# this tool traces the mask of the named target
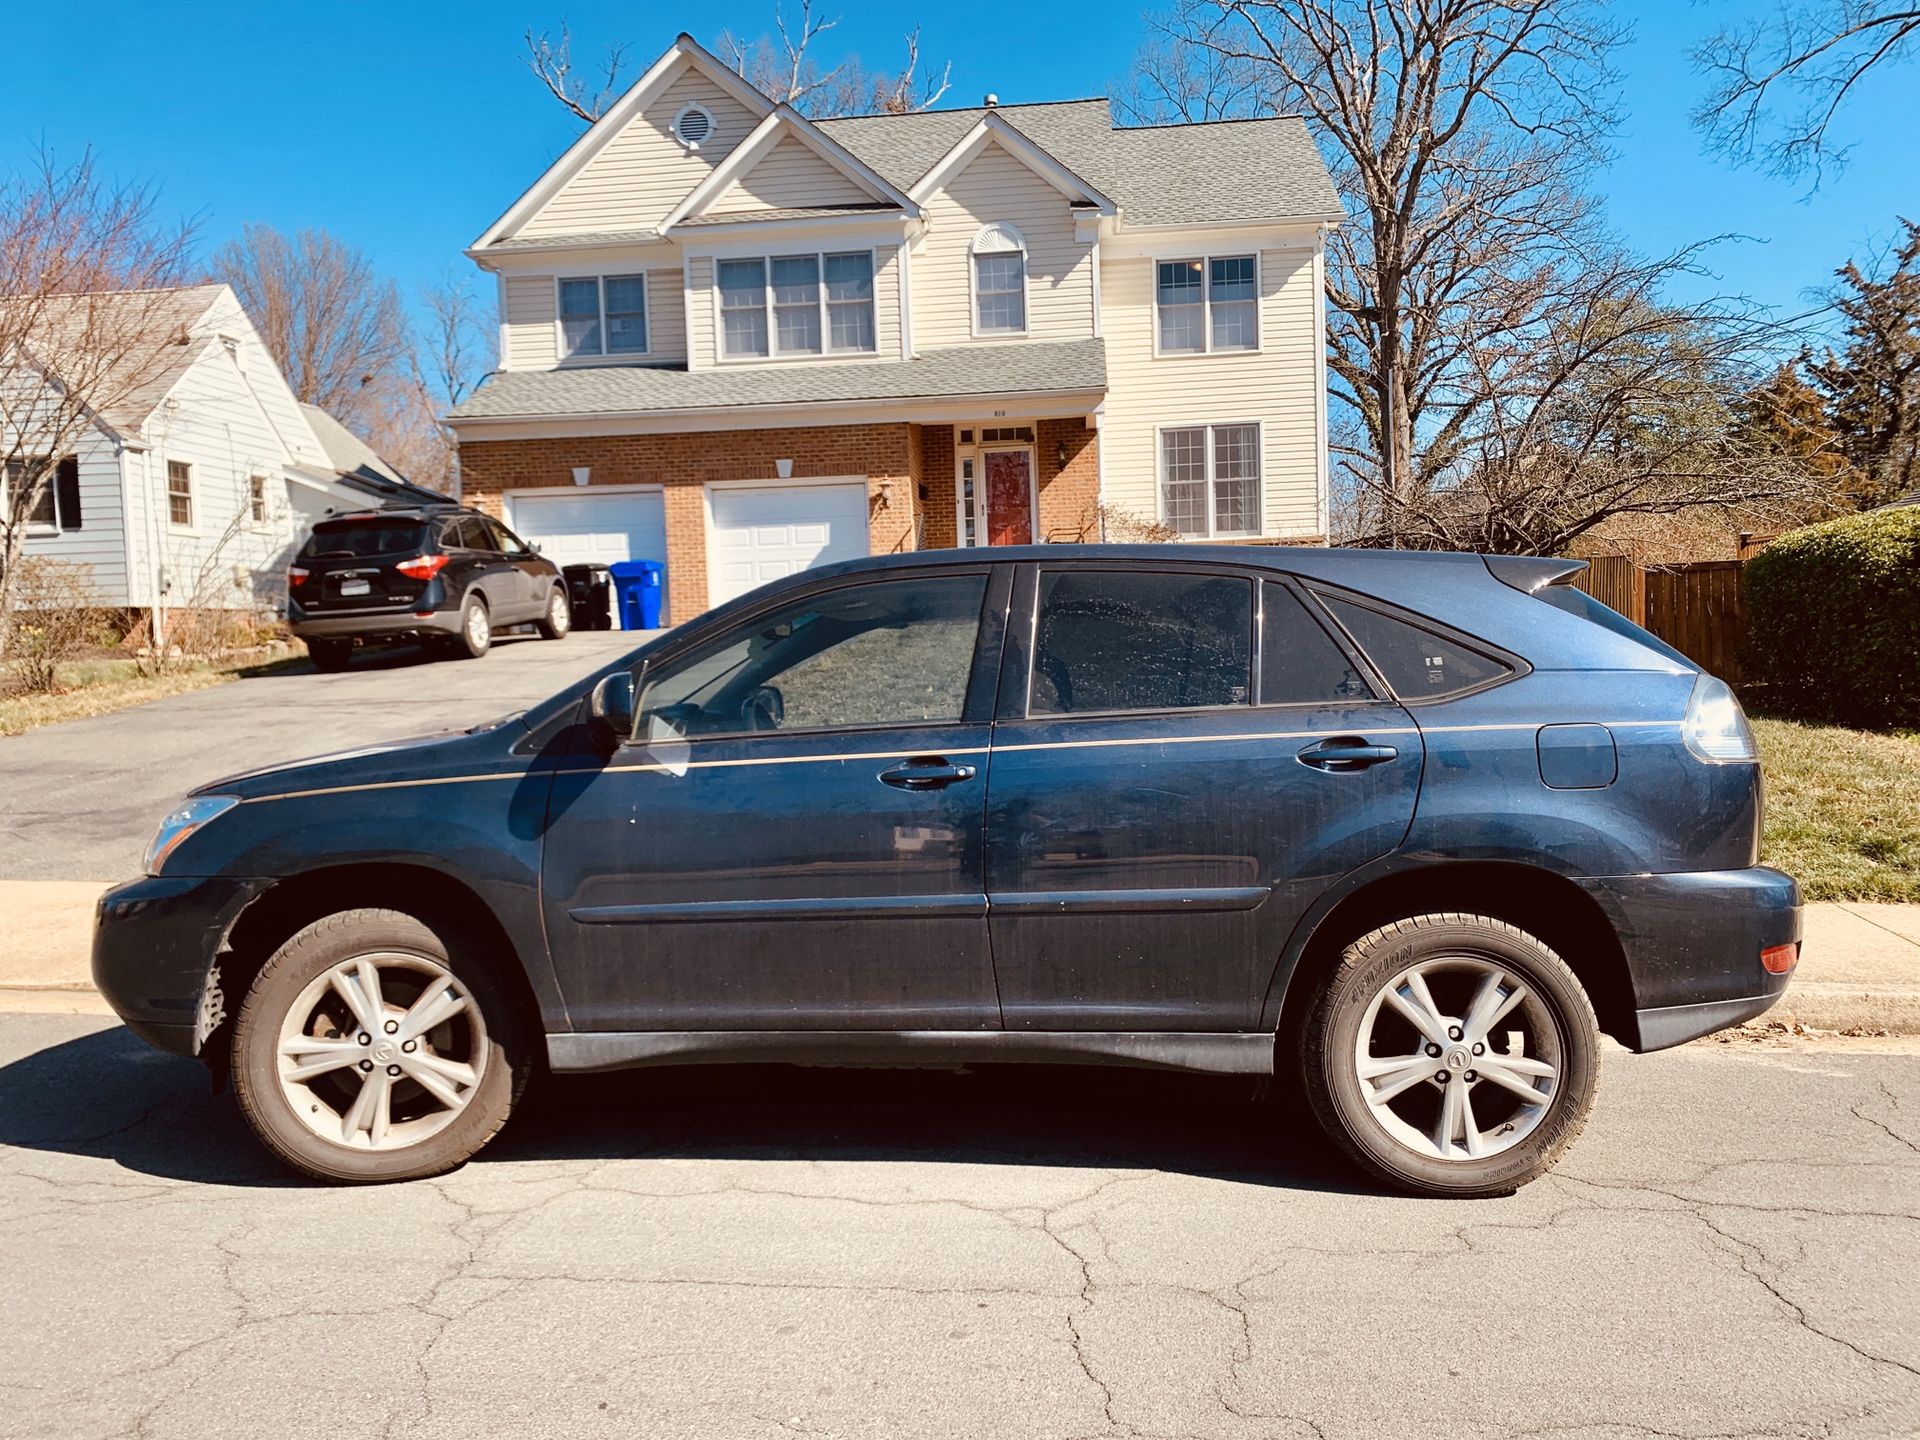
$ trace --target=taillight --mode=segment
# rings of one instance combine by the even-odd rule
[[[1708,763],[1754,763],[1758,758],[1754,737],[1741,706],[1730,688],[1722,680],[1703,674],[1696,679],[1683,723],[1682,736],[1687,749],[1697,758]]]
[[[288,584],[290,588],[297,588],[306,583],[309,577],[309,571],[301,567],[293,566],[287,571]]]
[[[1769,973],[1779,975],[1788,973],[1794,969],[1797,963],[1800,947],[1798,942],[1763,948],[1759,956],[1763,967]]]
[[[395,567],[399,573],[413,579],[424,581],[432,579],[447,563],[448,557],[444,554],[424,554],[398,563]]]

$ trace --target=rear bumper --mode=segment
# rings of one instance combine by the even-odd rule
[[[454,636],[461,631],[461,614],[457,611],[435,611],[425,615],[409,611],[375,611],[331,612],[323,616],[313,616],[290,608],[289,627],[297,638],[332,638],[395,639],[413,636]]]
[[[159,1049],[184,1055],[194,1055],[219,1017],[220,996],[209,993],[208,977],[233,922],[248,903],[271,884],[271,880],[227,877],[145,877],[107,891],[97,904],[91,969],[96,988],[133,1032]]]
[[[1633,994],[1633,1034],[1619,1037],[1638,1052],[1667,1048],[1754,1017],[1772,1006],[1786,989],[1791,975],[1771,975],[1760,963],[1761,950],[1801,940],[1800,898],[1796,881],[1779,871],[1756,867],[1740,870],[1612,877],[1579,881],[1611,919],[1627,959]]]

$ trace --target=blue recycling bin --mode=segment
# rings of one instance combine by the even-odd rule
[[[661,624],[664,565],[656,560],[618,561],[608,567],[617,594],[622,630],[656,630]]]

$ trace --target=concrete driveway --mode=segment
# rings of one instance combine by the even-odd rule
[[[56,725],[0,740],[0,880],[116,880],[134,877],[157,822],[186,790],[234,772],[348,748],[472,725],[537,702],[637,646],[648,636],[624,632],[577,632],[560,643],[500,636],[492,653],[477,661],[444,660],[410,648],[364,656],[345,672],[323,675],[306,666],[228,684],[108,715]]]

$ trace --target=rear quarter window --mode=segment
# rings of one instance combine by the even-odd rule
[[[368,521],[328,524],[317,526],[301,553],[304,558],[366,558],[417,551],[424,547],[427,528],[419,522],[390,522]]]
[[[1486,686],[1513,673],[1513,666],[1442,633],[1417,624],[1409,619],[1325,593],[1315,593],[1403,701],[1442,698]]]

